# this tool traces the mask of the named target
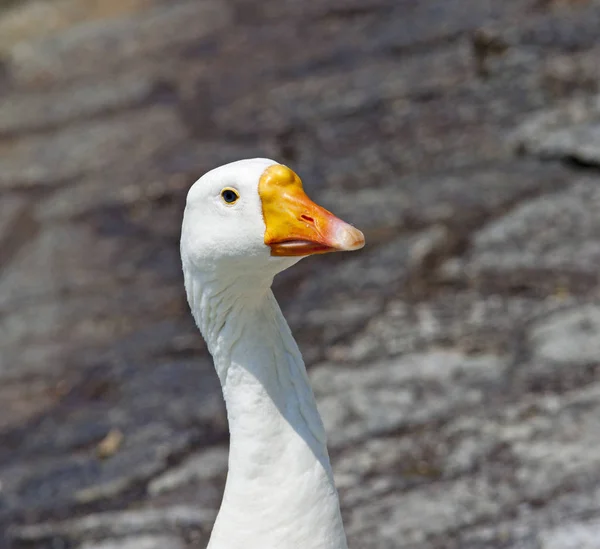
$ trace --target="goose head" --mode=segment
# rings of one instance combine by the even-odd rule
[[[288,167],[268,159],[247,159],[224,165],[204,174],[189,190],[182,224],[181,251],[184,273],[223,280],[246,278],[245,286],[249,286],[252,279],[264,280],[270,285],[274,275],[309,255],[338,251],[356,250],[364,246],[363,233],[337,217],[311,200],[305,193],[299,176]]]

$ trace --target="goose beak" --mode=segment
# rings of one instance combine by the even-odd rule
[[[266,229],[264,241],[271,249],[271,256],[303,256],[338,251],[350,251],[362,248],[365,242],[363,232],[338,218],[328,211],[315,203],[305,194],[300,178],[290,168],[277,164],[269,167],[260,178],[259,189]]]

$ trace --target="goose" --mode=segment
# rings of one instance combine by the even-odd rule
[[[185,288],[191,312],[212,356],[225,401],[230,434],[228,472],[222,500],[207,549],[347,549],[347,544],[323,426],[301,354],[271,289],[274,276],[309,255],[360,249],[365,244],[362,232],[341,220],[309,199],[297,174],[289,168],[272,160],[257,158],[237,161],[209,171],[189,188],[184,212],[180,246]]]

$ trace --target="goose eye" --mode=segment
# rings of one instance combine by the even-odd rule
[[[228,188],[222,190],[221,195],[222,199],[228,204],[234,204],[239,198],[239,194],[235,190]]]

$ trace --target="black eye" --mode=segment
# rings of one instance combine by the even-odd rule
[[[239,195],[235,190],[227,188],[228,189],[223,189],[221,193],[221,196],[226,203],[231,204],[235,203],[239,198]]]

